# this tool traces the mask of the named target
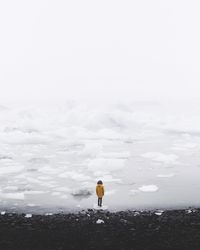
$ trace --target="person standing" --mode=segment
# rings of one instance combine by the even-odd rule
[[[101,207],[102,207],[102,199],[104,195],[104,188],[103,183],[100,179],[97,183],[96,189],[96,193],[98,198],[98,206]]]

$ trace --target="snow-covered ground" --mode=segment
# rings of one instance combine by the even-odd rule
[[[118,210],[130,208],[179,207],[192,205],[199,206],[200,202],[198,192],[200,188],[199,178],[200,174],[200,103],[168,103],[138,102],[101,105],[85,104],[73,101],[67,101],[55,104],[51,103],[25,104],[21,105],[11,104],[1,104],[0,109],[0,203],[1,209],[8,209],[16,211],[21,209],[32,212],[70,210],[92,208],[96,202],[95,186],[98,179],[102,179],[105,185],[105,196],[103,202],[109,209]]]

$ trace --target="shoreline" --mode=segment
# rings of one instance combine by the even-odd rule
[[[53,250],[60,249],[58,250],[83,249],[87,250],[94,249],[113,249],[126,250],[171,249],[193,249],[191,250],[200,249],[200,208],[191,208],[187,209],[168,210],[130,211],[110,212],[106,210],[94,210],[92,209],[84,210],[78,213],[66,213],[43,215],[34,215],[10,213],[0,214],[0,249],[5,250],[12,250],[16,249],[23,250]]]

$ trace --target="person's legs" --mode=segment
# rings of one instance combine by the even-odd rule
[[[102,198],[100,198],[100,208],[102,205]]]
[[[100,206],[100,198],[98,198],[98,206]]]

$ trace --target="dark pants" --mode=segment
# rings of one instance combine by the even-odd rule
[[[100,206],[101,208],[102,204],[102,198],[98,198],[98,206]]]

